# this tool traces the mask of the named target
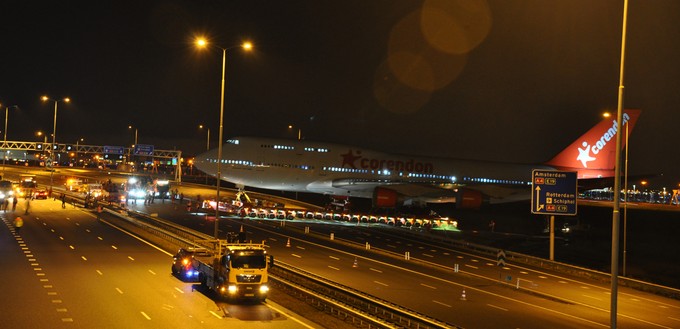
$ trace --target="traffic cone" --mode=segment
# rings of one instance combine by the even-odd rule
[[[286,247],[291,247],[291,245],[290,238],[288,238],[286,245]]]
[[[355,258],[355,259],[352,267],[355,268],[359,267],[358,266],[358,261],[356,257]]]
[[[465,301],[466,299],[466,293],[464,288],[462,291],[462,293],[460,299],[461,300]]]
[[[245,232],[243,225],[241,225],[240,228],[240,232]]]

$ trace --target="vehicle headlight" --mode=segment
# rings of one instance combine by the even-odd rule
[[[229,285],[228,288],[228,292],[231,294],[233,294],[237,292],[238,290],[237,286],[235,285]]]
[[[263,294],[268,292],[269,291],[269,287],[266,285],[261,285],[259,289],[260,293],[264,293]]]

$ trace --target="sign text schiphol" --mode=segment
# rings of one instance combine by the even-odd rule
[[[577,172],[546,170],[532,170],[532,193],[531,212],[535,214],[560,215],[576,215],[577,211]]]

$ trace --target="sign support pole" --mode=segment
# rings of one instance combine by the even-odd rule
[[[550,217],[550,253],[549,257],[550,261],[554,261],[555,240],[555,229],[554,225],[555,217],[556,216],[552,215]]]

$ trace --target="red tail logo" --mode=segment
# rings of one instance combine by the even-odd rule
[[[613,176],[614,172],[616,145],[617,123],[616,118],[607,118],[591,129],[556,156],[546,164],[561,170],[573,170],[578,172],[578,178],[590,178],[609,177]],[[625,110],[623,114],[622,130],[624,135],[626,132],[630,135],[641,112],[640,110]],[[622,147],[625,147],[625,135],[623,140]]]

